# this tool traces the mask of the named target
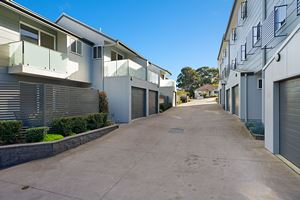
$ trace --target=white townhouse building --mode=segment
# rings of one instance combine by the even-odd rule
[[[81,35],[87,38],[95,44],[93,48],[93,56],[92,67],[94,71],[92,78],[93,80],[93,87],[106,92],[109,100],[109,107],[111,116],[116,122],[125,123],[129,122],[134,119],[151,115],[159,112],[159,103],[161,74],[172,74],[164,69],[152,63],[122,42],[103,33],[66,14],[62,14],[55,23],[79,35]],[[169,88],[172,93],[174,88]]]
[[[113,120],[118,123],[127,123],[134,119],[151,115],[159,112],[160,78],[161,74],[172,74],[165,69],[153,64],[123,43],[108,36],[94,29],[75,19],[64,14],[54,23],[12,1],[0,0],[0,120],[18,119],[23,121],[24,126],[29,127],[49,125],[54,118],[99,112],[99,91],[105,91],[108,95],[110,115]]]
[[[274,154],[278,154],[280,158],[291,163],[295,166],[300,167],[300,119],[300,66],[299,68],[300,59],[297,55],[300,49],[299,31],[300,13],[300,0],[235,0],[225,34],[222,41],[218,57],[219,68],[221,76],[219,87],[220,95],[220,104],[229,112],[237,115],[242,121],[257,120],[261,120],[265,127],[265,147]]]

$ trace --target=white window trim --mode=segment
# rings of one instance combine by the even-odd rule
[[[103,50],[103,46],[99,45],[95,45],[97,46],[93,46],[93,59],[96,60],[101,60],[103,55],[102,54]],[[97,54],[95,55],[98,55],[98,47],[102,48],[101,49],[101,55],[100,53],[101,57],[100,58],[96,57],[95,59],[94,52],[94,48],[97,48]]]
[[[56,50],[56,36],[52,34],[40,29],[29,24],[22,21],[20,21],[19,24],[19,30],[20,36],[19,34],[19,39],[21,42],[21,24],[22,24],[31,28],[37,31],[38,31],[38,46],[44,47],[42,46],[41,45],[41,33],[43,33],[53,37],[54,39],[54,50]],[[45,46],[44,48],[46,48]]]
[[[83,42],[78,39],[71,37],[70,38],[71,43],[70,46],[70,53],[80,56],[83,56]],[[73,52],[71,47],[72,43],[72,41],[73,39],[76,43],[75,42],[76,46],[76,52]],[[77,42],[81,42],[82,46],[81,44],[81,53],[82,54],[78,53],[77,49],[78,51],[78,47]]]
[[[263,81],[262,80],[264,80],[262,78],[258,78],[257,81],[257,89],[262,90],[263,86]],[[259,81],[262,81],[262,85],[261,89],[259,86]]]
[[[279,25],[281,26],[276,30],[276,22],[278,24],[280,23],[275,21],[276,17],[276,11],[277,11],[281,8],[285,7],[286,10],[287,8],[288,7],[282,6],[282,7],[278,7],[274,9],[274,29],[275,33],[276,33],[280,32],[282,28],[286,25],[287,21],[287,16],[288,18],[287,14],[287,10],[286,11],[285,20],[284,18],[284,23]]]

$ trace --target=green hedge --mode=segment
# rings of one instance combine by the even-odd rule
[[[69,136],[75,133],[76,134],[84,132],[88,130],[92,130],[100,128],[106,125],[107,123],[107,113],[94,113],[96,114],[83,115],[85,116],[66,117],[55,119],[52,123],[52,132],[54,132],[58,134],[65,136],[63,137]]]
[[[26,134],[26,142],[29,143],[35,142],[39,142],[43,141],[45,136],[49,130],[49,128],[47,127],[37,127],[35,128],[31,128],[27,129]]]
[[[6,121],[0,121],[0,140],[5,144],[12,144],[18,142],[16,141],[20,139],[20,133],[22,126],[22,122],[20,121],[14,120],[10,120]]]
[[[46,134],[43,140],[43,142],[49,142],[59,140],[65,138],[61,135],[57,134]]]

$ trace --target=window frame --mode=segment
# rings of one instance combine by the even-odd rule
[[[41,47],[43,47],[49,49],[49,48],[42,46],[41,45],[41,33],[46,34],[54,38],[54,49],[52,50],[56,51],[57,50],[56,47],[57,47],[56,44],[56,36],[43,30],[29,24],[25,22],[21,21],[19,23],[19,40],[22,41],[21,29],[21,25],[23,25],[35,30],[38,32],[38,43],[37,45]],[[33,42],[32,44],[34,44]]]
[[[245,42],[242,46],[241,44],[241,61],[246,61],[247,59],[247,45]]]
[[[252,47],[254,48],[259,46],[256,46],[257,43],[261,41],[262,37],[262,26],[260,21],[257,25],[258,26],[253,26],[252,29]]]
[[[284,27],[286,25],[287,17],[287,6],[288,5],[284,4],[279,6],[274,6],[274,33],[275,37],[277,32],[278,34],[279,30],[280,32],[283,26]],[[276,20],[276,16],[278,15],[276,15],[280,9],[283,9],[281,8],[285,8],[285,17],[283,21],[279,21],[277,22]],[[279,23],[280,26],[277,29],[277,27]],[[279,14],[280,16],[280,11]]]
[[[93,47],[93,59],[97,60],[102,59],[102,57],[103,47],[101,45],[97,45]],[[99,55],[99,47],[101,49],[101,53]],[[95,58],[95,53],[94,49],[96,49],[96,56]],[[97,56],[100,55],[100,57]]]
[[[82,56],[83,56],[83,42],[78,39],[73,38],[71,37],[70,39],[71,43],[70,48],[70,52],[77,55]],[[81,43],[81,53],[78,52],[78,43]],[[75,53],[72,49],[72,45],[74,41],[75,43]]]
[[[241,12],[241,16],[240,16],[243,21],[245,21],[247,19],[248,15],[248,4],[247,0],[246,0],[242,2],[241,3],[241,8],[240,6]]]
[[[234,43],[237,39],[237,31],[236,33],[237,29],[236,27],[232,29],[232,33],[230,34],[232,34],[231,38]]]
[[[300,0],[297,0],[296,4],[297,8],[296,6],[297,13],[297,17],[298,16],[300,15]]]
[[[257,89],[262,90],[263,88],[263,79],[262,78],[258,78],[257,81]],[[260,85],[260,80],[261,82],[261,88]]]
[[[111,50],[112,53],[113,51],[116,55],[116,60],[112,60],[111,58],[111,61],[118,61],[118,59],[119,61],[118,56],[122,56],[120,57],[124,58],[119,60],[124,60],[125,58],[126,57],[122,54],[114,50]]]

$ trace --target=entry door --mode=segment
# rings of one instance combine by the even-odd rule
[[[231,97],[230,93],[230,89],[226,90],[226,111],[230,111],[231,103],[231,99],[230,95]]]
[[[149,90],[149,115],[156,114],[157,114],[158,108],[158,92],[156,91]]]
[[[280,129],[279,127],[280,132],[279,134],[280,154],[298,167],[300,168],[300,109],[300,78],[289,80],[280,83],[280,116],[279,121]]]
[[[143,117],[146,115],[146,90],[141,88],[132,87],[131,94],[131,118],[134,119],[138,118]]]
[[[239,92],[239,87],[238,85],[234,87],[233,86],[233,91],[232,100],[233,104],[232,106],[233,110],[233,114],[238,115],[239,115],[239,105],[240,107],[239,103],[240,101]]]

